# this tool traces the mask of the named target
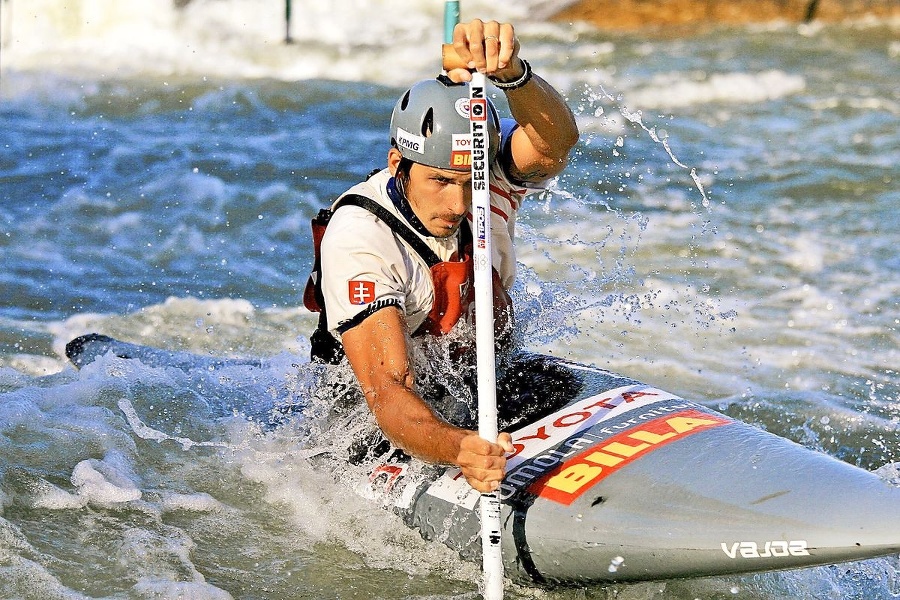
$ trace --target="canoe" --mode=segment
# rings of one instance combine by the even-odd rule
[[[511,431],[515,447],[501,488],[502,546],[506,575],[514,580],[542,584],[580,584],[668,579],[788,569],[866,559],[900,552],[900,490],[872,473],[634,379],[588,365],[536,354],[543,377],[523,394],[555,396],[558,408]],[[423,467],[393,452],[354,486],[356,492],[387,505],[426,538],[444,543],[468,559],[480,561],[479,494],[470,488],[456,468]],[[207,369],[236,362],[126,343],[96,333],[69,342],[66,354],[78,368],[108,353],[154,365]],[[241,364],[264,364],[250,359]]]

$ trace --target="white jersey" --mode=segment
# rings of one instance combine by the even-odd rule
[[[397,306],[404,315],[410,333],[416,332],[431,311],[435,295],[430,268],[415,250],[393,232],[389,225],[365,208],[349,205],[335,211],[321,244],[321,288],[325,302],[328,330],[337,334],[345,332],[374,312],[386,306]],[[502,285],[509,291],[515,280],[516,262],[513,242],[516,214],[525,195],[530,190],[512,183],[496,161],[491,171],[491,212],[493,265],[500,275]],[[347,191],[345,195],[356,194],[372,199],[405,223],[409,224],[388,195],[387,189],[390,173],[386,168]],[[452,259],[459,248],[457,236],[442,239],[416,233],[443,262]]]

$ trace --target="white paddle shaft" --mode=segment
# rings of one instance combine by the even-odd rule
[[[478,412],[478,431],[480,436],[495,444],[498,436],[496,389],[491,234],[491,217],[489,183],[489,144],[488,127],[490,116],[487,101],[485,76],[475,71],[470,86],[470,112],[472,188],[473,240]],[[481,531],[483,554],[484,596],[486,600],[500,600],[503,596],[503,569],[501,547],[500,501],[498,493],[481,494]]]

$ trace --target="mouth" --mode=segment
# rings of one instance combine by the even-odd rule
[[[458,230],[462,222],[462,218],[455,218],[439,217],[434,219],[434,228],[440,231],[440,237],[445,237],[453,234]]]
[[[458,227],[461,223],[464,216],[450,215],[444,215],[436,218],[437,221],[442,228],[450,229],[454,229]]]

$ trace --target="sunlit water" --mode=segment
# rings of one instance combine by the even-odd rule
[[[385,160],[388,112],[404,85],[436,72],[442,2],[294,3],[293,45],[285,45],[281,2],[196,1],[183,10],[132,1],[3,2],[0,67],[0,598],[477,598],[478,569],[418,535],[308,462],[319,445],[347,441],[310,436],[310,414],[325,409],[311,399],[316,374],[306,360],[312,318],[299,301],[311,262],[308,221],[315,211]],[[464,5],[463,13],[513,19],[534,69],[561,89],[576,112],[583,138],[565,175],[523,209],[519,224],[520,274],[514,298],[527,347],[610,368],[696,400],[864,468],[891,474],[900,452],[900,379],[898,367],[900,96],[900,43],[896,24],[747,27],[677,37],[600,34],[583,25],[547,23],[544,2],[487,10],[487,2]],[[777,574],[558,590],[511,586],[509,598],[841,598],[879,599],[900,596],[900,563],[894,558]],[[106,357],[78,372],[63,359],[63,344],[88,330],[175,350],[266,360],[264,364],[184,371]]]

